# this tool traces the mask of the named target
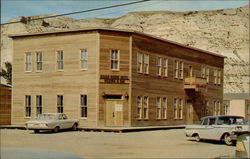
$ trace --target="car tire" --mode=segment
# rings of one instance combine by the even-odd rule
[[[40,130],[34,130],[34,133],[39,133]]]
[[[198,142],[201,140],[198,134],[197,134],[193,137],[195,137],[195,141]]]
[[[230,146],[233,145],[233,141],[231,139],[229,134],[224,134],[224,137],[223,137],[225,144]]]
[[[75,131],[77,130],[77,124],[75,122],[73,126],[72,125],[72,130]]]
[[[57,127],[54,128],[53,131],[55,133],[59,132],[60,129],[58,125]]]

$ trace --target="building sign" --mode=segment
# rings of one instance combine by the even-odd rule
[[[125,84],[129,83],[127,81],[128,79],[129,81],[128,76],[125,76],[111,75],[100,75],[100,83],[111,84]]]
[[[118,112],[122,112],[123,110],[123,105],[121,104],[115,104],[115,111]]]

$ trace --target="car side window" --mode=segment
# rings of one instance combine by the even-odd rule
[[[208,125],[208,118],[207,118],[203,120],[202,125]]]
[[[209,125],[214,125],[215,124],[215,120],[217,119],[213,118],[210,118],[209,121]]]
[[[63,115],[63,119],[67,119],[67,117],[64,113]]]

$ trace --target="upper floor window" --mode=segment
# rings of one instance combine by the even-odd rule
[[[61,49],[61,51],[57,51],[57,69],[59,70],[63,70],[64,68],[64,53]]]
[[[137,53],[137,71],[138,73],[142,73],[142,65],[143,57],[141,53]]]
[[[36,108],[36,114],[39,115],[37,114],[42,114],[42,96],[41,95],[37,95],[36,98],[36,106],[37,110]]]
[[[177,60],[175,60],[174,63],[174,71],[175,73],[174,74],[175,78],[178,78],[178,76],[179,64]]]
[[[144,62],[143,60],[144,66],[144,73],[147,74],[149,73],[149,55],[147,54],[143,54],[144,58]]]
[[[58,95],[57,98],[57,113],[63,113],[63,96],[62,95]]]
[[[206,78],[208,84],[209,82],[209,73],[210,71],[208,67],[206,67]]]
[[[214,69],[214,84],[217,84],[217,69]]]
[[[202,78],[206,78],[206,68],[207,67],[203,66],[201,68],[201,76]]]
[[[87,118],[87,95],[81,95],[81,117],[83,118]]]
[[[181,61],[179,61],[179,78],[182,79],[183,79],[184,65],[185,64]]]
[[[119,50],[111,50],[111,70],[119,70]]]
[[[221,82],[221,72],[222,71],[218,70],[218,75],[217,80],[218,78],[217,84],[219,84],[220,86]]]
[[[31,53],[25,53],[25,71],[27,72],[31,72],[32,70],[32,57]]]
[[[80,50],[80,54],[81,60],[80,58],[81,64],[81,69],[87,70],[88,68],[88,54],[87,49],[82,49]]]
[[[157,57],[156,63],[157,69],[157,75],[160,76],[161,76],[162,70],[162,58],[161,57]]]
[[[36,66],[37,71],[42,71],[43,67],[42,69],[42,62],[43,58],[42,54],[43,56],[42,52],[37,52],[36,55],[36,60],[37,68]]]
[[[31,96],[30,95],[26,95],[25,98],[25,116],[27,117],[31,117]]]
[[[168,76],[168,59],[164,58],[163,61],[163,76],[166,77]]]

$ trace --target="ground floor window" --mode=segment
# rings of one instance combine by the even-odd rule
[[[220,101],[214,101],[214,115],[220,115]]]
[[[42,114],[42,96],[41,95],[37,95],[36,98],[36,112],[37,116],[38,114]]]
[[[163,109],[163,119],[167,119],[167,98],[164,97],[162,101]]]
[[[25,98],[25,116],[27,117],[31,117],[31,96],[30,95],[26,95]]]
[[[143,97],[139,96],[137,98],[137,119],[142,119],[142,98]]]
[[[179,99],[179,119],[183,119],[183,99]]]
[[[156,113],[157,119],[161,119],[161,115],[162,111],[161,106],[161,98],[159,97],[157,97],[156,102],[156,107],[157,111],[156,109],[157,115]]]
[[[148,108],[149,98],[146,96],[144,96],[143,101],[143,117],[144,119],[148,119]]]
[[[58,95],[57,98],[57,112],[59,113],[63,113],[63,95]]]
[[[83,118],[87,118],[87,95],[81,95],[81,117]]]
[[[175,97],[174,100],[174,119],[177,119],[178,117],[178,108],[177,110],[178,106],[178,101]]]

